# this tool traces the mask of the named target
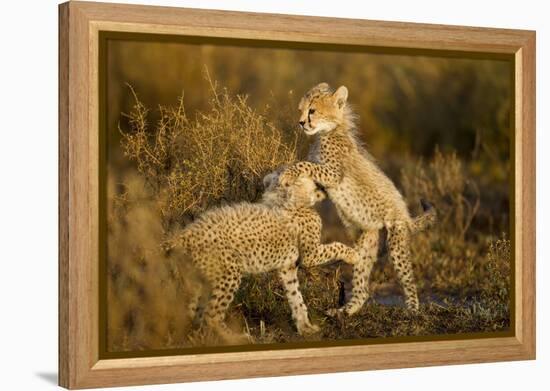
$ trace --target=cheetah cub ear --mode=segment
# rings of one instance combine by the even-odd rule
[[[313,86],[312,91],[316,91],[320,92],[325,93],[330,91],[330,87],[328,83],[325,82],[321,82],[314,87]]]
[[[344,86],[340,86],[335,92],[333,95],[334,100],[335,104],[339,109],[343,108],[347,100],[348,96],[348,89]]]
[[[265,190],[269,189],[274,185],[277,183],[279,174],[278,172],[272,172],[264,176],[263,181],[263,185]]]
[[[275,169],[275,170],[269,173],[264,176],[263,181],[264,190],[270,190],[274,188],[278,185],[278,181],[281,174],[284,171],[288,168],[288,164],[283,164]]]

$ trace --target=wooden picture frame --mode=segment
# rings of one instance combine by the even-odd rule
[[[529,31],[311,17],[81,2],[70,2],[59,5],[59,315],[59,385],[69,388],[81,388],[303,374],[530,359],[535,359],[535,32]],[[98,188],[99,166],[98,41],[99,31],[115,31],[320,43],[361,45],[372,47],[430,49],[458,52],[510,54],[515,59],[515,203],[514,207],[515,231],[515,308],[514,336],[463,340],[444,340],[351,346],[318,347],[303,349],[198,354],[181,356],[102,359],[98,355],[99,281],[98,259],[99,255]]]

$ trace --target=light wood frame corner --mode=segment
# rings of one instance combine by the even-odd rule
[[[527,359],[535,359],[535,31],[480,28],[280,15],[244,13],[70,1],[59,6],[59,384],[68,388],[81,388],[300,374]],[[515,323],[514,336],[502,338],[382,344],[251,352],[102,360],[98,353],[98,175],[98,36],[100,31],[126,31],[162,34],[358,45],[373,47],[410,48],[509,54],[515,59],[515,260]]]

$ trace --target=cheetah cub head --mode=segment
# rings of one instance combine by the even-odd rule
[[[309,90],[301,100],[298,108],[301,114],[299,121],[299,125],[307,135],[322,134],[330,132],[340,126],[345,125],[347,121],[351,120],[351,112],[347,104],[348,92],[347,88],[344,86],[339,87],[334,93],[327,83],[321,83]]]
[[[311,178],[303,176],[299,177],[291,186],[279,186],[278,179],[283,169],[281,169],[266,175],[263,180],[265,190],[262,197],[262,203],[271,206],[279,206],[291,208],[309,208],[326,198],[326,194],[323,190],[319,188]]]

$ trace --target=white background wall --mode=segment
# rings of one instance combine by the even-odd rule
[[[57,365],[57,1],[34,0],[1,2],[0,97],[0,198],[0,301],[0,390],[39,390],[55,388]],[[550,350],[547,333],[549,313],[548,297],[550,280],[547,258],[550,254],[548,239],[550,219],[548,203],[550,188],[546,170],[550,168],[548,124],[549,86],[549,29],[543,1],[424,1],[360,1],[356,0],[308,1],[274,0],[266,1],[222,0],[141,1],[135,3],[249,11],[480,26],[531,29],[537,30],[537,99],[538,103],[537,126],[538,205],[537,232],[538,285],[537,290],[538,361],[519,362],[292,377],[215,382],[149,387],[140,389],[171,390],[180,389],[205,391],[222,387],[226,390],[281,389],[351,389],[355,387],[373,390],[406,388],[416,390],[487,390],[542,389],[541,383],[549,378]]]

